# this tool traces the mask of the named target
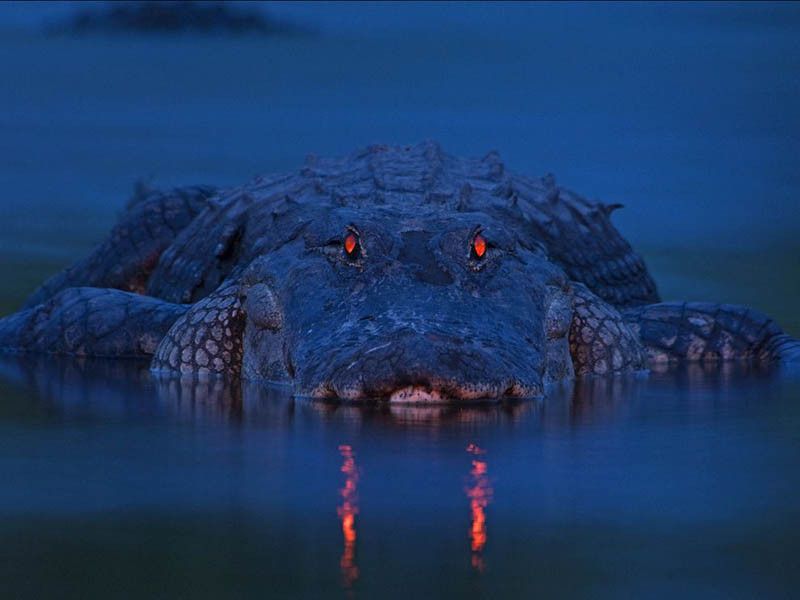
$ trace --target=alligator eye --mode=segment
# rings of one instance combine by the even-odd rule
[[[472,252],[473,258],[482,259],[485,255],[487,248],[487,243],[485,239],[482,235],[478,233],[474,237],[472,245]]]
[[[351,232],[344,237],[343,246],[346,257],[351,260],[354,260],[358,258],[360,254],[360,244],[357,235]]]

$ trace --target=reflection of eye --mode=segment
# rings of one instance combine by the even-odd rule
[[[343,246],[347,259],[354,260],[360,256],[361,251],[358,236],[352,232],[348,232],[343,241]]]
[[[479,233],[474,236],[471,251],[473,258],[480,260],[485,256],[487,248],[487,243],[484,237]]]

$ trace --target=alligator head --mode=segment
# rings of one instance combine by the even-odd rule
[[[447,217],[373,209],[368,216],[344,208],[332,211],[291,242],[253,262],[241,280],[241,297],[246,319],[243,341],[242,374],[249,378],[291,381],[298,395],[317,398],[366,399],[417,402],[539,396],[546,382],[571,376],[572,369],[567,338],[571,316],[570,286],[562,270],[547,259],[541,247],[522,243],[515,235],[483,213],[460,213]]]

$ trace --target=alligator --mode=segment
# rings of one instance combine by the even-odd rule
[[[238,188],[195,186],[136,194],[108,236],[88,256],[46,281],[18,312],[0,320],[0,349],[7,352],[33,352],[91,357],[150,357],[150,370],[159,377],[230,378],[287,384],[298,398],[409,403],[463,402],[542,397],[553,384],[585,377],[607,377],[685,361],[708,363],[735,361],[764,365],[800,361],[800,344],[766,315],[739,305],[662,301],[643,260],[610,222],[617,205],[591,201],[556,184],[552,174],[536,179],[508,171],[495,151],[476,159],[448,155],[433,141],[414,146],[372,146],[342,158],[309,157],[300,171],[259,177]]]

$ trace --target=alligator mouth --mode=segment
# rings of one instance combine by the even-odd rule
[[[452,402],[452,399],[445,396],[437,390],[431,390],[421,386],[408,386],[394,392],[389,396],[388,401],[394,404],[439,404]]]
[[[362,385],[345,386],[341,387],[329,384],[324,384],[314,389],[309,395],[312,399],[327,400],[335,400],[354,403],[387,402],[392,406],[413,405],[426,406],[439,405],[496,403],[506,400],[534,399],[543,397],[543,389],[539,384],[525,385],[518,382],[513,382],[499,387],[495,384],[435,385],[417,383],[381,389],[365,389]]]
[[[350,403],[402,405],[455,405],[471,403],[498,403],[505,400],[542,398],[544,394],[542,351],[530,339],[517,334],[516,330],[486,333],[480,328],[475,329],[468,323],[434,323],[414,314],[407,317],[395,316],[393,322],[359,334],[363,339],[349,338],[354,335],[349,329],[338,332],[323,345],[303,346],[300,351],[304,358],[294,377],[295,393],[301,397]]]

